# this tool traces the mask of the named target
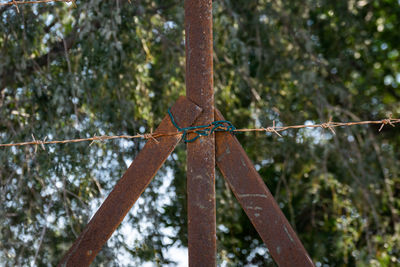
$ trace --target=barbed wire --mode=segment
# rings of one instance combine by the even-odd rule
[[[56,2],[72,3],[75,8],[76,6],[75,0],[45,0],[27,1],[17,1],[13,0],[8,2],[2,3],[0,3],[0,7],[3,6],[15,6],[16,9],[19,14],[19,10],[18,5],[29,4],[49,3]]]
[[[384,125],[390,125],[395,127],[395,124],[400,123],[400,119],[393,119],[391,114],[387,119],[378,120],[374,121],[367,121],[345,122],[333,122],[331,117],[328,122],[319,124],[300,125],[286,126],[275,126],[275,121],[273,121],[273,126],[265,128],[245,129],[236,129],[235,132],[251,132],[260,131],[271,132],[283,137],[278,133],[290,129],[313,128],[318,128],[329,129],[335,135],[334,127],[342,127],[358,125],[377,124],[381,124],[381,125],[378,131],[380,132],[383,129]]]
[[[27,146],[34,145],[36,153],[38,146],[45,150],[45,145],[54,144],[60,144],[84,142],[91,141],[90,145],[97,141],[103,141],[117,139],[151,139],[158,143],[157,137],[158,138],[165,136],[169,136],[182,135],[182,132],[153,133],[152,131],[148,133],[133,135],[118,135],[108,136],[110,135],[95,136],[86,138],[72,139],[48,141],[46,136],[43,140],[37,140],[32,133],[32,141],[16,143],[0,144],[0,147],[8,147]],[[346,127],[358,125],[377,124],[381,125],[378,131],[380,132],[386,124],[395,127],[395,124],[400,123],[400,119],[394,119],[391,115],[386,119],[371,121],[341,122],[333,122],[331,118],[327,123],[303,125],[281,126],[276,126],[273,120],[273,126],[265,128],[253,128],[235,129],[233,133],[254,132],[265,132],[274,133],[281,137],[283,136],[278,132],[286,131],[290,129],[315,128],[328,129],[335,135],[334,127]],[[195,131],[187,131],[188,134]],[[222,131],[225,128],[221,127]]]

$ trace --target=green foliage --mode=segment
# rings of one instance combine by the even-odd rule
[[[28,140],[32,138],[65,139],[107,134],[134,134],[155,128],[177,98],[185,93],[184,26],[183,1],[108,1],[77,1],[77,9],[63,4],[21,5],[19,14],[11,7],[0,7],[0,143]],[[269,126],[273,123],[290,125],[314,122],[364,120],[386,118],[391,111],[396,118],[400,113],[400,40],[397,31],[400,26],[400,5],[398,1],[324,1],[214,0],[214,75],[216,106],[238,128]],[[399,129],[387,126],[378,134],[379,125],[336,129],[337,135],[321,130],[286,131],[281,138],[272,134],[250,133],[237,136],[315,262],[322,266],[394,266],[400,264],[400,224]],[[88,144],[83,143],[48,146],[46,150],[25,147],[0,150],[0,264],[5,266],[24,265],[55,266],[145,142],[135,140]],[[128,228],[120,227],[96,259],[96,265],[123,265],[126,258],[137,265],[150,260],[156,265],[173,264],[174,259],[167,256],[167,249],[176,246],[187,246],[185,146],[180,145],[123,222]],[[217,203],[218,261],[226,266],[257,265],[273,265],[273,260],[221,176],[216,181]]]

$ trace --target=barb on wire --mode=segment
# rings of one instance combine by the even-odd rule
[[[322,122],[321,127],[325,129],[327,128],[334,134],[336,134],[333,128],[334,126],[332,124],[332,118],[331,116],[329,120],[327,123],[323,123]]]
[[[157,144],[159,144],[159,142],[155,137],[154,138],[155,134],[153,134],[153,130],[151,127],[150,133],[140,134],[138,135],[144,139],[151,139]],[[160,136],[159,134],[158,136]]]
[[[272,132],[276,134],[280,137],[281,137],[283,136],[276,131],[275,120],[273,121],[273,125],[272,127],[262,128],[263,129],[267,132]]]
[[[280,126],[276,126],[274,120],[272,126],[265,128],[235,129],[233,125],[229,122],[229,126],[221,124],[213,124],[202,126],[200,126],[202,131],[207,131],[207,133],[211,131],[236,133],[245,132],[266,132],[273,133],[281,137],[283,136],[278,133],[290,129],[313,128],[319,128],[328,129],[335,135],[334,127],[345,127],[357,125],[377,124],[381,125],[378,131],[381,132],[381,131],[385,125],[390,125],[395,128],[395,124],[400,123],[400,119],[393,119],[391,113],[388,118],[380,120],[372,121],[342,122],[333,122],[331,117],[327,122],[319,124],[307,125]],[[164,136],[185,135],[191,133],[198,133],[199,128],[197,126],[177,129],[179,131],[163,133],[153,133],[152,129],[149,133],[139,134],[131,136],[132,135],[126,135],[110,136],[106,135],[89,137],[89,138],[74,139],[47,141],[47,136],[42,140],[37,140],[32,133],[32,141],[26,142],[16,143],[0,144],[0,147],[10,147],[34,145],[36,153],[38,145],[45,150],[45,145],[52,144],[60,144],[84,142],[91,141],[90,145],[97,141],[104,141],[114,139],[142,139],[151,140],[158,144],[159,142],[157,139]],[[207,134],[199,134],[202,136]],[[183,139],[187,141],[192,141],[190,140]],[[228,121],[222,121],[225,123]],[[172,122],[173,117],[171,117]]]
[[[47,137],[47,136],[45,137],[43,141],[39,140],[36,140],[34,135],[32,133],[31,137],[32,135],[33,142],[31,142],[35,145],[35,149],[34,151],[36,154],[37,150],[39,144],[45,152],[45,150],[46,150],[44,145],[46,141]]]
[[[104,139],[105,141],[104,136],[96,136],[96,133],[93,137],[93,139],[91,143],[88,145],[90,146],[96,141],[104,141]]]
[[[382,122],[382,123],[379,129],[379,132],[383,129],[384,125],[388,124],[392,126],[393,127],[395,127],[394,123],[396,123],[396,120],[392,119],[392,114],[389,114],[389,117],[387,119],[383,119]]]
[[[12,0],[12,5],[14,5],[17,11],[17,13],[20,13],[17,3],[15,0]]]

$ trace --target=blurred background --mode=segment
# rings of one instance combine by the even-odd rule
[[[33,135],[38,139],[59,140],[104,135],[145,133],[155,129],[179,95],[185,95],[184,15],[183,0],[79,1],[75,5],[62,3],[19,5],[19,14],[14,6],[0,6],[0,143],[31,141]],[[330,117],[335,121],[377,120],[400,116],[400,0],[355,0],[343,1],[219,0],[213,2],[214,18],[214,64],[215,106],[238,128],[269,127],[274,120],[278,126],[327,122]],[[317,266],[400,266],[400,129],[386,125],[379,134],[379,125],[336,128],[336,135],[325,129],[288,130],[280,137],[271,133],[245,133],[237,136]],[[136,139],[59,145],[48,145],[45,150],[31,146],[0,149],[0,266],[55,266],[146,142]],[[187,265],[186,170],[186,145],[180,144],[95,260],[94,266],[183,266]],[[218,266],[275,266],[264,245],[222,177],[218,175],[216,181]]]

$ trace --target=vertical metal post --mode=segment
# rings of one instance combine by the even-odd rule
[[[214,135],[206,137],[203,137],[192,143],[188,143],[187,148],[187,167],[188,219],[188,232],[189,266],[216,266],[216,220],[215,197],[215,152]],[[185,0],[186,80],[186,91],[187,97],[197,105],[202,108],[203,112],[195,121],[194,125],[203,125],[211,123],[214,119],[213,67],[213,46],[212,23],[212,0]]]

